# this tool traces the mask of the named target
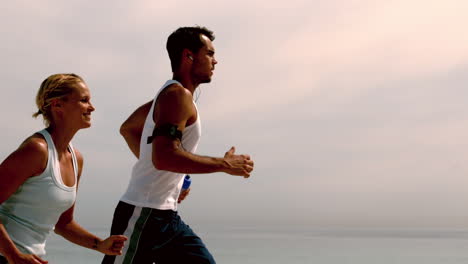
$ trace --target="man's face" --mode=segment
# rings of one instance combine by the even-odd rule
[[[193,62],[192,75],[198,83],[209,83],[213,74],[214,69],[217,62],[215,58],[215,50],[211,40],[202,34],[201,39],[204,45],[198,52],[194,54]]]

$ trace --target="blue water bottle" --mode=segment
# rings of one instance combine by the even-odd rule
[[[191,179],[190,175],[185,175],[184,181],[183,183],[182,190],[185,190],[189,188],[191,184]]]

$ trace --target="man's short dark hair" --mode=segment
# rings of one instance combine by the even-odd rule
[[[201,39],[201,35],[205,35],[207,37],[212,41],[215,39],[213,32],[208,29],[204,27],[197,26],[195,27],[183,27],[179,28],[171,34],[168,38],[166,47],[168,52],[171,63],[172,71],[175,72],[180,65],[182,53],[183,49],[187,49],[195,53],[197,53],[201,47],[202,48],[204,44]]]

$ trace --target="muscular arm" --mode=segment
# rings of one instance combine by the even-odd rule
[[[120,127],[120,133],[124,138],[128,146],[134,155],[139,159],[140,145],[140,141],[146,117],[151,107],[152,100],[136,109],[127,119]]]
[[[33,136],[24,141],[20,146],[20,147],[8,156],[0,165],[0,204],[7,200],[28,178],[38,175],[44,170],[47,164],[47,160],[48,156],[47,151],[47,145],[43,139],[39,136]],[[7,258],[8,261],[12,263],[23,261],[26,261],[23,263],[47,263],[36,256],[21,253],[10,238],[3,224],[0,221],[0,253]],[[26,162],[29,166],[23,166]]]
[[[248,155],[236,155],[234,147],[225,153],[224,157],[210,157],[197,155],[186,151],[183,149],[179,140],[163,136],[156,136],[152,144],[153,153],[152,160],[154,165],[157,169],[190,174],[220,172],[225,172],[229,174],[249,177],[253,167],[253,162]],[[168,124],[176,125],[181,132],[197,118],[197,113],[193,103],[192,94],[186,89],[178,85],[172,85],[160,94],[153,114],[153,118],[157,126]],[[151,107],[152,100],[136,109],[121,126],[120,132],[133,154],[138,158],[140,149],[140,142],[143,128],[146,117]]]
[[[248,155],[236,155],[234,147],[229,150],[223,157],[210,157],[197,155],[184,150],[181,144],[180,140],[165,136],[156,136],[152,143],[152,160],[154,165],[157,169],[189,174],[202,173],[223,172],[234,175],[249,177],[253,167],[253,162]],[[197,112],[193,102],[192,94],[186,89],[178,85],[173,85],[160,94],[153,115],[153,117],[157,127],[167,124],[176,125],[181,132],[197,118]]]

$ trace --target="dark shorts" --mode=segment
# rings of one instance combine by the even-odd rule
[[[159,210],[150,208],[134,206],[120,201],[115,210],[111,230],[111,235],[125,235],[130,239],[126,242],[121,256],[110,256],[106,255],[101,264],[118,263],[155,264],[170,264],[179,263],[202,264],[215,264],[215,261],[202,241],[193,231],[190,227],[183,222],[177,212],[170,210]]]

